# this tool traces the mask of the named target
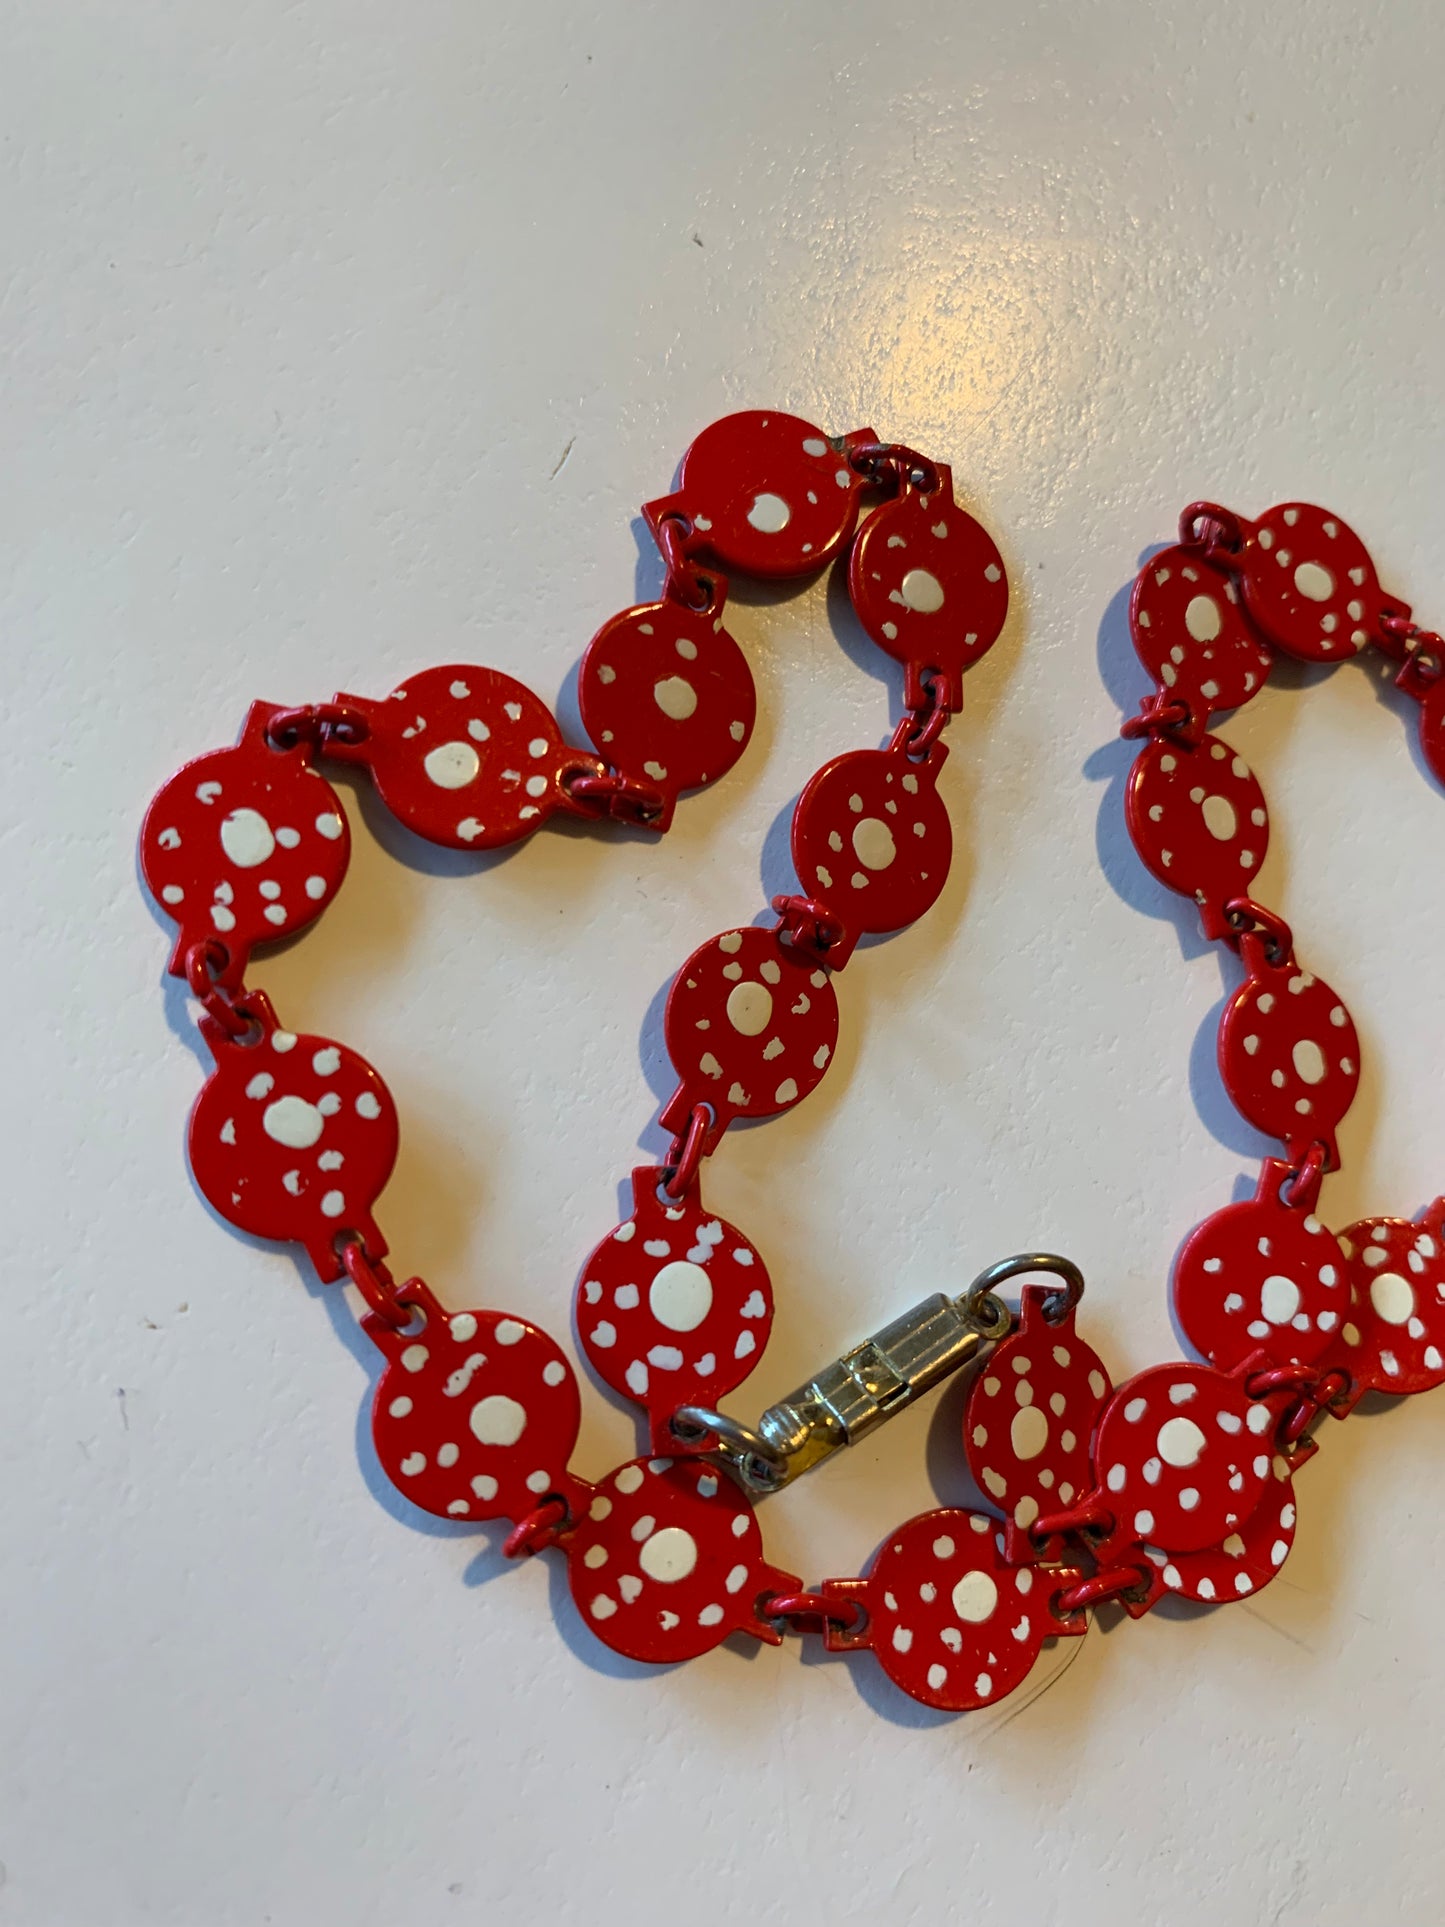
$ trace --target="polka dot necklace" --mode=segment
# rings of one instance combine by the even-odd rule
[[[661,597],[609,619],[583,654],[577,694],[590,749],[570,745],[536,694],[499,670],[454,663],[422,671],[381,700],[346,694],[300,709],[253,703],[236,744],[190,762],[158,792],[141,829],[141,873],[176,934],[168,968],[190,984],[214,1067],[192,1111],[187,1144],[197,1185],[221,1216],[253,1236],[301,1245],[323,1283],[351,1280],[382,1364],[372,1411],[379,1463],[412,1504],[451,1521],[512,1520],[509,1555],[559,1549],[582,1621],[614,1651],[657,1663],[700,1655],[737,1631],[776,1645],[787,1632],[817,1633],[833,1651],[869,1649],[905,1693],[955,1711],[995,1702],[1024,1680],[1046,1639],[1079,1635],[1104,1600],[1139,1615],[1169,1590],[1201,1600],[1241,1597],[1269,1582],[1294,1536],[1293,1480],[1321,1411],[1342,1418],[1366,1389],[1411,1392],[1445,1380],[1445,1199],[1417,1220],[1373,1219],[1334,1238],[1314,1210],[1358,1078],[1358,1040],[1342,1002],[1296,964],[1288,927],[1247,894],[1269,832],[1259,784],[1207,726],[1263,686],[1274,648],[1315,660],[1385,648],[1420,705],[1427,758],[1445,780],[1442,651],[1379,586],[1362,545],[1336,517],[1293,503],[1250,525],[1208,503],[1186,511],[1179,543],[1144,566],[1130,606],[1135,643],[1158,688],[1124,732],[1144,739],[1127,793],[1129,830],[1152,873],[1197,902],[1206,932],[1236,949],[1248,974],[1221,1023],[1220,1070],[1246,1118],[1283,1142],[1251,1201],[1216,1212],[1184,1245],[1173,1286],[1180,1326],[1204,1363],[1156,1366],[1117,1388],[1074,1326],[1084,1281],[1065,1259],[1030,1253],[994,1266],[957,1299],[936,1294],[830,1365],[748,1428],[718,1409],[761,1358],[774,1306],[763,1253],[704,1204],[700,1169],[735,1119],[774,1116],[802,1101],[828,1071],[839,1032],[835,980],[859,941],[907,926],[936,902],[949,870],[953,833],[936,786],[965,671],[1001,633],[1009,589],[994,541],[954,500],[950,470],[865,429],[834,438],[793,416],[751,411],[712,424],[685,453],[675,491],[643,509],[666,568]],[[756,719],[753,680],[724,622],[729,572],[785,580],[846,555],[847,590],[864,631],[904,668],[904,713],[886,745],[836,756],[802,790],[790,831],[798,892],[773,898],[773,922],[727,929],[692,952],[669,990],[663,1031],[679,1083],[660,1114],[673,1143],[663,1163],[633,1170],[631,1210],[582,1265],[575,1302],[577,1343],[598,1379],[646,1415],[648,1452],[591,1481],[571,1469],[582,1405],[572,1363],[546,1332],[501,1310],[448,1310],[419,1277],[396,1281],[374,1210],[397,1155],[398,1117],[382,1077],[348,1046],[284,1028],[267,994],[244,981],[253,950],[309,924],[333,898],[348,867],[349,828],[320,762],[359,764],[401,824],[455,850],[491,850],[528,836],[556,813],[665,831],[681,794],[721,778],[745,751]],[[963,1443],[982,1503],[927,1512],[891,1534],[864,1575],[809,1588],[766,1562],[754,1503],[982,1356],[967,1398]],[[1011,1314],[997,1289],[1013,1276],[1040,1275]]]

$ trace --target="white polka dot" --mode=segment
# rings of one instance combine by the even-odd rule
[[[992,1576],[986,1571],[975,1569],[964,1574],[956,1583],[952,1592],[952,1602],[955,1613],[963,1621],[975,1624],[984,1623],[993,1613],[997,1604],[997,1586]]]
[[[324,1117],[315,1106],[298,1096],[288,1094],[269,1105],[263,1116],[263,1129],[274,1141],[293,1149],[307,1149],[318,1140],[324,1128]]]
[[[1197,1461],[1205,1445],[1205,1435],[1195,1422],[1183,1416],[1174,1416],[1161,1426],[1157,1440],[1158,1454],[1163,1461],[1176,1468],[1189,1467]]]
[[[1308,599],[1317,602],[1326,602],[1332,597],[1335,587],[1334,577],[1328,569],[1314,561],[1303,561],[1294,570],[1294,584],[1299,593]]]
[[[1231,802],[1221,795],[1207,795],[1200,806],[1206,827],[1214,838],[1221,841],[1227,841],[1233,838],[1237,830],[1237,815]]]
[[[1196,594],[1186,606],[1184,618],[1186,628],[1193,639],[1203,642],[1217,639],[1222,627],[1222,615],[1218,604],[1214,598],[1206,594]]]
[[[404,1370],[414,1374],[421,1370],[429,1358],[429,1350],[424,1344],[412,1344],[404,1349],[399,1360]]]
[[[221,823],[220,836],[223,849],[229,860],[239,868],[253,868],[267,861],[274,851],[275,841],[269,823],[259,812],[249,808],[241,808],[230,813]]]
[[[460,789],[474,780],[480,770],[480,757],[470,743],[456,740],[438,746],[425,757],[423,765],[426,775],[435,786],[445,790]]]
[[[321,1201],[321,1213],[329,1218],[336,1218],[341,1216],[345,1209],[345,1201],[343,1193],[338,1190],[330,1190],[325,1193]]]
[[[852,836],[853,847],[859,861],[869,870],[876,872],[887,869],[896,858],[896,846],[890,827],[879,818],[865,817],[854,825]]]
[[[773,998],[766,986],[756,982],[737,982],[729,994],[726,1006],[728,1019],[734,1029],[743,1036],[755,1036],[761,1034],[771,1020],[773,1009]]]
[[[1280,1274],[1274,1274],[1264,1280],[1261,1292],[1261,1308],[1264,1319],[1277,1326],[1288,1324],[1299,1310],[1300,1292],[1292,1279]]]
[[[334,841],[340,839],[344,827],[342,818],[334,812],[324,812],[315,819],[315,828],[323,838]]]
[[[654,1532],[642,1546],[638,1556],[639,1564],[647,1575],[660,1583],[669,1584],[684,1580],[694,1570],[698,1559],[698,1547],[693,1535],[681,1527],[671,1526]]]
[[[791,511],[787,502],[776,494],[766,492],[757,494],[746,518],[750,525],[762,533],[777,533],[784,529],[791,518]]]
[[[482,1444],[509,1447],[516,1443],[524,1431],[527,1421],[526,1409],[516,1400],[500,1393],[482,1398],[471,1410],[469,1421],[473,1434]]]
[[[663,1266],[653,1278],[648,1295],[649,1308],[656,1321],[671,1331],[686,1332],[694,1330],[703,1322],[712,1308],[713,1287],[706,1271],[696,1263],[679,1260]]]
[[[1047,1446],[1049,1434],[1047,1418],[1040,1408],[1028,1404],[1014,1414],[1010,1433],[1012,1448],[1016,1459],[1027,1461],[1035,1457]]]
[[[365,1091],[358,1095],[355,1104],[356,1112],[365,1119],[373,1120],[380,1116],[381,1106],[378,1098],[373,1092]]]
[[[1400,1274],[1389,1271],[1379,1271],[1370,1283],[1370,1298],[1376,1313],[1387,1323],[1398,1326],[1407,1323],[1414,1310],[1414,1291],[1408,1280]]]
[[[684,721],[691,717],[697,709],[698,700],[696,692],[691,683],[681,676],[673,676],[658,681],[654,686],[653,695],[657,706],[672,720]]]
[[[900,585],[900,597],[905,606],[919,613],[934,613],[943,606],[945,598],[943,587],[936,576],[926,569],[917,568],[907,572]]]

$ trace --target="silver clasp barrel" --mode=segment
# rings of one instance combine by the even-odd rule
[[[671,1428],[680,1452],[720,1457],[751,1492],[761,1495],[778,1490],[840,1448],[858,1441],[1009,1333],[1014,1319],[994,1288],[1017,1275],[1047,1272],[1061,1277],[1070,1303],[1083,1291],[1083,1276],[1069,1260],[1043,1252],[1007,1258],[985,1270],[957,1299],[935,1293],[817,1372],[808,1382],[765,1411],[754,1430],[709,1407],[685,1406],[674,1415]]]

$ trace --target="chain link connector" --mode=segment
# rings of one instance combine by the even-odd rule
[[[1099,1497],[1093,1495],[1058,1513],[1040,1516],[1028,1529],[1029,1537],[1036,1547],[1043,1549],[1055,1537],[1079,1536],[1086,1538],[1105,1538],[1114,1531],[1116,1523],[1115,1515]]]
[[[786,936],[794,947],[808,950],[825,964],[829,950],[835,948],[845,934],[842,923],[822,900],[784,893],[771,899],[771,907],[780,919],[775,931]]]
[[[209,937],[189,946],[185,954],[185,976],[188,987],[200,1003],[204,1013],[231,1039],[259,1041],[262,1028],[244,990],[233,998],[220,989],[216,980],[226,971],[232,956],[227,946],[217,938]]]
[[[1120,726],[1120,736],[1127,740],[1149,737],[1167,736],[1187,745],[1197,745],[1204,737],[1208,717],[1195,715],[1190,705],[1183,698],[1160,691],[1141,701],[1138,715],[1126,719]]]
[[[319,753],[324,753],[329,743],[335,741],[352,747],[365,742],[370,734],[370,724],[358,710],[343,704],[329,703],[276,710],[267,721],[266,738],[275,749],[286,751],[306,741]]]
[[[1246,895],[1229,899],[1224,908],[1225,920],[1233,939],[1241,940],[1250,936],[1260,938],[1264,959],[1272,967],[1278,968],[1287,963],[1293,954],[1293,939],[1291,927],[1280,915]]]
[[[665,797],[653,787],[623,774],[589,766],[580,766],[562,773],[560,786],[564,795],[576,809],[577,814],[597,819],[608,817],[637,827],[661,829],[666,812]]]
[[[1280,1201],[1289,1209],[1312,1215],[1317,1205],[1323,1177],[1329,1171],[1338,1167],[1338,1163],[1331,1164],[1328,1147],[1317,1139],[1309,1147],[1297,1171],[1286,1178],[1280,1189]]]
[[[571,1523],[568,1504],[561,1496],[551,1495],[516,1524],[503,1543],[503,1555],[510,1559],[533,1555],[556,1543]]]
[[[706,1141],[714,1119],[714,1113],[708,1104],[699,1101],[693,1108],[686,1131],[674,1138],[667,1155],[660,1189],[673,1201],[681,1200],[692,1188],[703,1158]]]
[[[718,578],[701,570],[692,559],[694,550],[702,546],[695,525],[685,517],[670,513],[659,518],[655,530],[655,538],[665,566],[663,595],[700,614],[710,613],[713,609],[718,587]]]
[[[850,448],[846,455],[850,467],[868,482],[876,486],[891,486],[894,493],[911,486],[927,497],[938,490],[941,480],[937,466],[930,459],[906,445],[871,442]]]
[[[1143,1568],[1135,1566],[1121,1566],[1100,1571],[1056,1593],[1050,1603],[1056,1618],[1067,1619],[1082,1611],[1119,1598],[1145,1598],[1152,1583],[1151,1574]]]
[[[1445,672],[1445,637],[1424,629],[1413,621],[1407,613],[1402,616],[1388,612],[1381,620],[1382,635],[1375,638],[1376,644],[1401,665],[1394,679],[1396,686],[1420,702]]]
[[[1278,1432],[1278,1441],[1287,1451],[1298,1443],[1321,1412],[1327,1411],[1337,1419],[1347,1415],[1347,1401],[1353,1389],[1353,1381],[1350,1374],[1341,1368],[1332,1368],[1301,1394],[1282,1420]]]
[[[925,674],[922,680],[928,699],[927,706],[906,709],[897,726],[889,745],[890,753],[902,752],[912,760],[922,761],[957,712],[941,699],[941,686],[934,676]]]
[[[832,1631],[847,1636],[857,1635],[867,1623],[867,1611],[860,1601],[843,1597],[832,1597],[816,1591],[800,1591],[792,1594],[774,1595],[759,1602],[760,1615],[778,1625],[786,1632],[827,1636]]]
[[[1244,527],[1239,515],[1220,505],[1205,500],[1189,504],[1181,513],[1179,525],[1179,541],[1181,545],[1202,548],[1208,557],[1238,554],[1244,543]]]
[[[411,1280],[399,1287],[385,1263],[369,1259],[362,1240],[352,1235],[340,1243],[339,1252],[348,1277],[357,1288],[371,1311],[379,1316],[394,1329],[401,1330],[410,1323],[414,1307],[404,1299],[407,1288],[419,1281]]]
[[[975,1305],[974,1316],[987,1300],[993,1307],[1001,1308],[1008,1323],[995,1336],[1005,1337],[1013,1319],[995,1294],[998,1287],[1015,1277],[1044,1273],[1055,1275],[1064,1281],[1064,1290],[1050,1294],[1043,1306],[1044,1317],[1052,1324],[1060,1323],[1081,1302],[1085,1289],[1085,1278],[1080,1268],[1071,1261],[1056,1254],[1040,1252],[1019,1254],[997,1262],[978,1277],[970,1291]]]

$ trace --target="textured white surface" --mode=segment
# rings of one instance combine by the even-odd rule
[[[1016,590],[1009,632],[970,682],[945,783],[960,856],[936,914],[848,970],[838,1065],[807,1106],[725,1145],[709,1193],[766,1251],[781,1298],[775,1342],[736,1406],[751,1411],[915,1296],[1031,1242],[1071,1252],[1090,1273],[1087,1330],[1119,1373],[1173,1353],[1163,1293],[1171,1251],[1264,1148],[1231,1116],[1211,1066],[1220,970],[1123,843],[1117,710],[1143,693],[1121,617],[1137,558],[1201,492],[1253,511],[1294,493],[1327,501],[1367,536],[1387,582],[1443,622],[1439,9],[1168,4],[583,6],[82,0],[5,8],[4,829],[7,1233],[0,1921],[39,1927],[485,1921],[726,1921],[1436,1923],[1445,1907],[1439,1785],[1442,1395],[1335,1430],[1302,1480],[1297,1551],[1259,1603],[1095,1629],[1047,1696],[948,1722],[901,1701],[867,1662],[729,1649],[671,1675],[612,1661],[578,1624],[549,1560],[511,1571],[482,1537],[414,1517],[377,1479],[363,1423],[373,1362],[346,1306],[211,1220],[186,1180],[181,1129],[200,1071],[132,865],[142,804],[175,761],[229,739],[248,701],[382,690],[425,662],[473,657],[557,692],[596,623],[656,579],[628,523],[699,426],[733,406],[784,405],[839,429],[864,420],[953,461],[962,495],[999,535]],[[350,1040],[388,1075],[403,1114],[403,1160],[381,1208],[399,1257],[454,1303],[499,1303],[565,1332],[575,1266],[605,1226],[663,1084],[657,997],[693,942],[753,912],[782,881],[788,802],[825,755],[878,739],[898,687],[822,583],[793,598],[744,593],[735,620],[760,682],[759,734],[737,772],[682,808],[667,843],[555,832],[492,864],[427,854],[345,789],[359,844],[344,897],[312,935],[258,972],[290,1021]],[[1261,885],[1360,1023],[1367,1068],[1325,1214],[1414,1210],[1445,1183],[1443,799],[1411,756],[1405,708],[1349,666],[1326,678],[1288,673],[1227,730],[1265,780],[1276,834]],[[965,1491],[949,1397],[766,1508],[770,1554],[812,1577],[855,1570],[891,1522]],[[633,1449],[630,1420],[592,1392],[579,1464],[596,1472]]]

